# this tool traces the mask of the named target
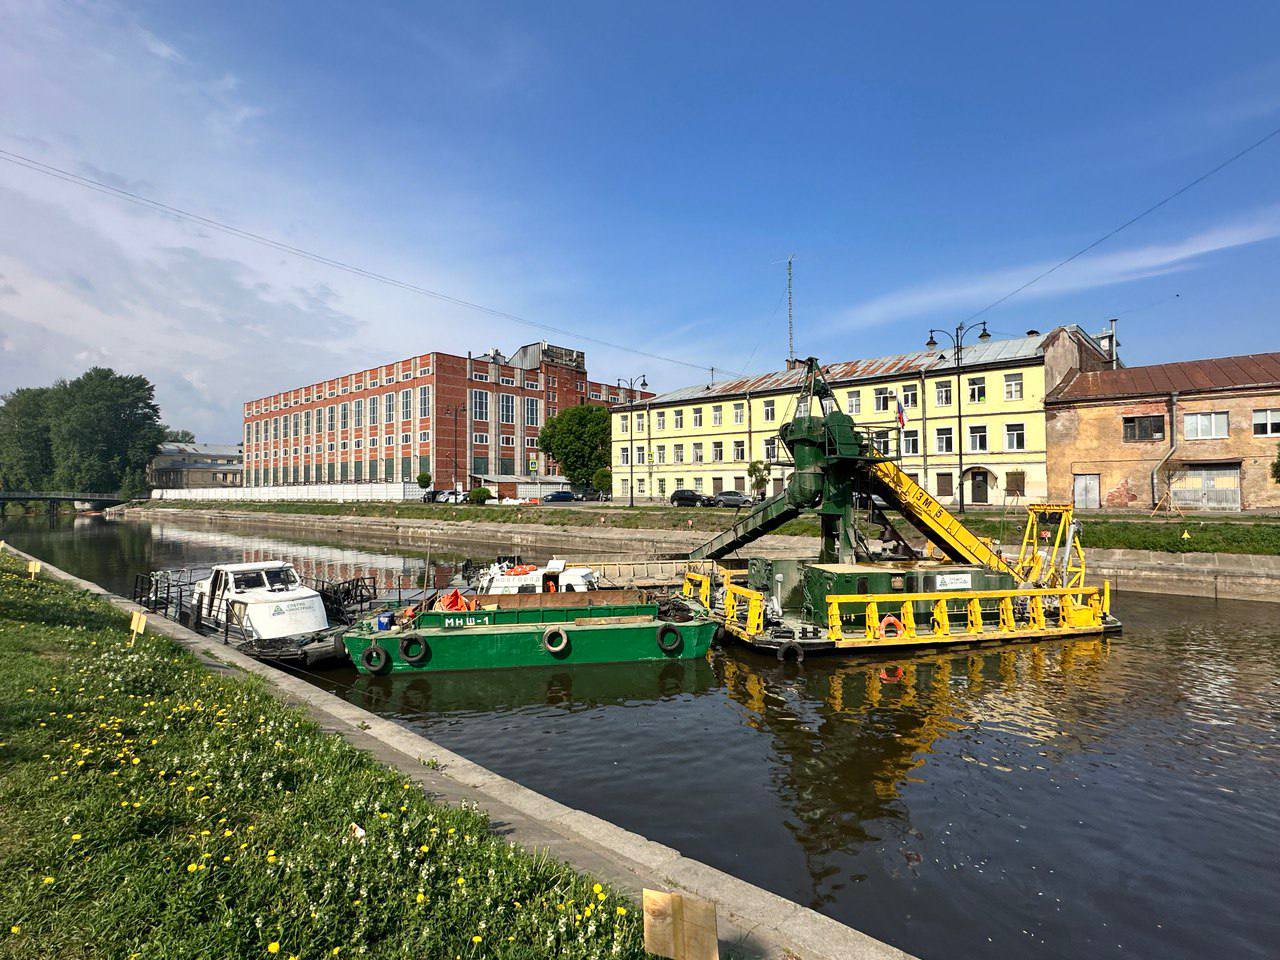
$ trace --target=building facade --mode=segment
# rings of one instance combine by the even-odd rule
[[[178,442],[163,442],[148,464],[147,479],[149,487],[163,489],[184,489],[214,487],[238,487],[242,485],[243,455],[240,446]]]
[[[868,360],[843,361],[823,368],[842,408],[886,448],[900,456],[902,469],[944,503],[958,501],[962,487],[966,504],[982,506],[1041,499],[1048,493],[1044,396],[1074,370],[1106,367],[1112,363],[1113,338],[1091,336],[1069,325],[1019,338],[979,342],[962,350],[957,368],[955,352],[930,350]],[[614,408],[612,470],[615,499],[666,500],[675,489],[688,488],[709,495],[725,490],[751,491],[749,466],[758,460],[768,469],[765,493],[781,492],[792,465],[778,437],[779,426],[793,417],[805,370],[796,363],[789,369],[756,377],[689,387]]]
[[[1280,507],[1280,487],[1270,474],[1280,446],[1280,353],[1265,354],[1076,373],[1051,392],[1047,401],[1047,425],[1050,450],[1050,495],[1084,508],[1153,510],[1157,505],[1185,510],[1242,510]]]
[[[486,486],[501,496],[532,495],[568,486],[555,463],[538,449],[537,439],[543,423],[567,407],[582,404],[609,404],[640,398],[645,394],[588,379],[583,352],[541,342],[523,346],[508,357],[496,350],[477,356],[431,352],[286,390],[244,404],[245,486],[266,487],[323,484],[414,483],[421,472],[430,473],[433,487],[459,489]]]

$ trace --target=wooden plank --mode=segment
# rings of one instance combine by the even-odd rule
[[[674,960],[719,960],[717,922],[715,904],[691,895],[643,889],[645,948],[648,953]]]

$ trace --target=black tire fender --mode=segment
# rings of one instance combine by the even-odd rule
[[[679,628],[670,623],[664,623],[658,629],[656,635],[657,645],[662,652],[670,654],[680,649],[683,644],[683,636]]]
[[[400,658],[411,666],[418,667],[422,666],[430,660],[432,652],[425,639],[419,634],[409,634],[401,637],[398,644],[398,650]]]
[[[551,625],[546,628],[542,635],[542,642],[545,650],[553,656],[561,656],[567,653],[569,648],[569,634],[562,625]]]
[[[803,647],[793,641],[785,641],[777,650],[777,659],[782,662],[786,661],[789,654],[793,656],[795,662],[800,663],[804,661],[805,657],[805,653]]]
[[[389,672],[391,665],[391,656],[384,648],[375,643],[364,650],[360,655],[361,663],[370,674],[381,675]]]

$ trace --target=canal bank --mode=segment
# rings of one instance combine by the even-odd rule
[[[706,541],[706,532],[521,524],[469,521],[464,523],[427,519],[322,516],[302,514],[279,514],[226,510],[148,509],[113,508],[110,515],[150,519],[170,519],[190,527],[273,529],[309,536],[358,536],[372,538],[380,542],[424,546],[431,543],[455,543],[465,538],[471,544],[489,544],[498,552],[511,550],[540,556],[559,551],[651,557],[680,555]],[[1113,588],[1135,592],[1271,602],[1280,602],[1280,557],[1263,555],[1085,548],[1091,582],[1111,579]],[[770,535],[753,544],[752,553],[764,556],[815,556],[816,538]]]
[[[643,887],[678,890],[715,902],[721,918],[721,943],[727,955],[740,957],[875,960],[910,960],[909,955],[822,915],[585,812],[571,808],[498,775],[420,735],[299,679],[167,621],[152,617],[149,627],[181,644],[214,672],[238,671],[260,677],[285,703],[302,708],[323,727],[420,785],[430,796],[449,803],[472,805],[487,813],[497,833],[527,850],[545,853],[608,881],[637,897]],[[42,574],[104,599],[122,611],[134,612],[141,608],[103,588],[45,563]],[[4,550],[30,562],[39,559],[7,544]]]

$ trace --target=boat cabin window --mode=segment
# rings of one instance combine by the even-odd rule
[[[249,571],[247,572],[237,572],[233,574],[234,589],[238,592],[250,589],[254,589],[263,587],[264,583],[261,571]]]
[[[268,586],[272,588],[288,588],[296,585],[299,581],[297,575],[293,570],[284,568],[266,570],[265,574]]]

